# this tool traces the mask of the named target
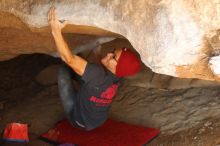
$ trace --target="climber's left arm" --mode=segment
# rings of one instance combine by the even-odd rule
[[[50,24],[53,36],[57,47],[57,51],[58,51],[60,55],[62,60],[72,68],[77,74],[82,75],[84,73],[87,63],[88,62],[79,56],[72,54],[72,53],[70,49],[64,39],[62,35],[62,28],[64,28],[67,23],[66,22],[62,23],[57,19],[56,11],[55,8],[51,8],[48,13],[48,20]]]

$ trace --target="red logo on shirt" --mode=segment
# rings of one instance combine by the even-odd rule
[[[97,106],[107,106],[112,103],[112,99],[115,95],[118,88],[119,84],[114,84],[108,88],[103,92],[101,93],[100,98],[94,97],[96,96],[91,96],[90,99],[91,102],[95,102]]]

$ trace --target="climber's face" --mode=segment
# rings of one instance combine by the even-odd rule
[[[117,49],[113,49],[111,52],[107,53],[107,54],[103,59],[102,57],[101,63],[109,70],[114,74],[115,74],[116,70],[116,68],[119,58],[121,54],[122,50],[123,49],[119,48]]]

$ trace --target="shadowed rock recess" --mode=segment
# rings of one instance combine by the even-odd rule
[[[14,121],[28,122],[32,124],[31,133],[36,136],[45,131],[64,115],[58,96],[56,74],[61,62],[57,53],[47,20],[47,12],[51,6],[56,6],[59,20],[66,20],[70,23],[63,29],[63,34],[70,48],[77,50],[87,50],[78,54],[92,62],[97,62],[94,52],[86,49],[100,49],[103,56],[109,49],[120,47],[128,47],[134,49],[140,56],[143,63],[142,72],[135,76],[125,79],[111,107],[110,116],[117,119],[131,123],[146,126],[152,126],[161,129],[162,133],[169,134],[177,133],[191,128],[203,123],[220,118],[220,13],[220,0],[195,0],[191,1],[181,0],[128,0],[124,1],[114,0],[67,0],[63,1],[57,0],[0,0],[0,98],[0,128],[2,129],[7,122]]]

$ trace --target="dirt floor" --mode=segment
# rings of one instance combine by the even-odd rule
[[[54,59],[45,55],[36,54],[34,55],[24,55],[9,61],[0,62],[0,120],[0,131],[4,131],[3,130],[6,124],[12,122],[16,122],[27,123],[29,126],[29,130],[30,142],[26,144],[8,143],[0,143],[1,146],[15,146],[13,145],[22,146],[26,145],[31,146],[51,146],[47,143],[39,140],[39,136],[50,128],[58,121],[64,117],[62,107],[60,101],[58,97],[57,84],[43,85],[36,82],[35,78],[38,73],[44,68],[52,64],[60,64],[60,60]],[[160,135],[150,142],[147,146],[220,146],[220,119],[211,119],[202,120],[198,125],[194,126],[189,129],[170,135],[162,131]],[[157,92],[156,88],[153,92]],[[159,88],[158,92],[160,92]]]

